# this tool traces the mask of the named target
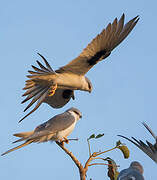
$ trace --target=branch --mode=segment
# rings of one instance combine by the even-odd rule
[[[94,152],[93,155],[92,153],[86,162],[84,168],[86,174],[87,171],[89,166],[96,165],[101,165],[99,164],[103,165],[107,165],[108,164],[101,163],[97,163],[89,164],[92,160],[99,159],[105,160],[102,158],[96,156],[98,156],[102,154],[113,150],[117,148],[117,146],[113,148],[99,153],[98,152]],[[89,154],[90,152],[90,145],[89,147]]]
[[[94,152],[92,155],[91,152],[90,145],[88,139],[87,142],[88,140],[89,153],[90,155],[86,162],[84,168],[82,165],[76,157],[74,156],[72,152],[71,152],[64,146],[64,142],[66,142],[68,140],[79,140],[77,139],[68,139],[66,140],[65,138],[65,141],[61,142],[56,141],[56,143],[59,147],[63,149],[66,154],[70,156],[70,157],[78,168],[79,170],[80,176],[80,180],[86,180],[86,174],[88,170],[89,165],[90,166],[97,165],[106,165],[114,167],[113,166],[113,165],[102,163],[94,163],[90,164],[90,163],[92,160],[96,160],[97,159],[105,161],[104,160],[106,159],[99,157],[98,156],[110,151],[111,151],[119,147],[119,145],[118,145],[115,147],[111,149],[101,152]]]
[[[89,139],[87,139],[89,151],[89,156],[91,156],[91,150],[90,146]]]
[[[95,157],[107,152],[111,151],[117,148],[117,146],[113,148],[99,153],[95,153],[93,157]]]
[[[73,153],[68,150],[64,145],[64,144],[57,141],[56,142],[56,143],[59,147],[63,149],[65,153],[69,155],[75,164],[78,168],[80,173],[80,180],[85,180],[86,178],[86,172],[83,167],[82,165],[78,160],[73,154]]]
[[[86,162],[84,167],[85,173],[88,171],[89,164],[94,158],[96,153],[95,152],[91,155],[90,156]]]
[[[92,163],[94,164],[90,164],[87,166],[98,165],[106,165],[111,166],[113,165],[102,163]]]

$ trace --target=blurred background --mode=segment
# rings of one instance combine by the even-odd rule
[[[88,148],[86,139],[92,134],[104,133],[105,134],[101,139],[91,141],[92,151],[106,150],[114,146],[116,142],[120,139],[116,134],[121,134],[129,137],[133,136],[141,139],[145,141],[146,139],[154,143],[154,140],[141,124],[144,120],[157,133],[157,122],[157,85],[156,81],[157,73],[157,53],[156,46],[157,38],[156,34],[157,28],[157,24],[156,20],[157,14],[156,8],[157,4],[155,0],[149,1],[128,1],[124,0],[116,1],[112,0],[108,1],[102,0],[97,1],[85,0],[74,1],[70,0],[66,1],[36,0],[32,1],[31,0],[23,1],[17,0],[11,1],[7,0],[0,3],[0,62],[1,66],[0,71],[0,84],[1,82],[0,105],[1,120],[0,135],[1,141],[0,152],[2,153],[8,149],[15,146],[10,143],[17,139],[11,135],[14,133],[33,130],[37,125],[43,122],[73,106],[78,108],[83,112],[83,117],[79,122],[70,137],[73,138],[79,137],[79,142],[72,142],[67,146],[83,164],[88,159]],[[118,46],[106,60],[101,62],[89,71],[87,75],[92,82],[94,88],[92,93],[77,91],[75,93],[76,101],[71,100],[63,109],[53,109],[44,103],[39,109],[20,124],[17,122],[25,115],[23,111],[27,104],[21,105],[23,90],[26,78],[27,71],[31,69],[31,64],[36,65],[36,60],[43,60],[37,55],[37,51],[46,57],[53,69],[56,69],[78,56],[82,49],[116,17],[120,18],[123,12],[126,14],[125,22],[138,15],[140,16],[140,20],[127,39]],[[79,174],[77,169],[71,159],[54,143],[49,142],[42,144],[33,144],[0,158],[0,166],[1,168],[0,179],[7,179],[22,180],[35,179],[41,180],[46,179],[79,179]],[[129,148],[131,152],[129,159],[124,159],[122,153],[118,150],[106,154],[106,156],[113,158],[120,167],[119,171],[128,167],[131,161],[136,160],[142,163],[144,170],[144,175],[145,179],[150,180],[155,179],[157,167],[155,163],[147,156],[133,145],[125,140],[121,139]],[[91,178],[100,180],[107,179],[107,167],[101,166],[90,167],[87,175],[87,179]]]

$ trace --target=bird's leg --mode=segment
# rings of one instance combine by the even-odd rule
[[[68,144],[69,142],[69,140],[65,137],[64,138],[63,136],[64,142]]]
[[[66,143],[67,143],[68,145],[69,141],[66,137],[63,137],[62,141],[61,139],[60,142],[62,145],[63,147],[65,142]]]
[[[59,139],[58,142],[63,146],[64,146],[64,142],[66,142],[62,139]]]
[[[60,141],[61,145],[64,146],[64,141],[62,141],[64,140]]]
[[[54,95],[57,88],[57,84],[53,85],[52,85],[49,90],[49,96],[53,96]]]

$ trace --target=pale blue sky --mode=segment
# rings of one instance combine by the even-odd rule
[[[156,133],[157,131],[157,87],[156,83],[157,71],[157,49],[156,47],[157,37],[156,33],[157,29],[157,4],[155,0],[149,1],[130,1],[122,0],[116,1],[112,0],[108,1],[102,0],[96,1],[92,0],[66,1],[50,1],[32,0],[22,1],[18,0],[10,1],[7,0],[0,3],[0,47],[1,51],[0,55],[1,63],[0,79],[1,85],[0,101],[1,113],[1,126],[0,130],[1,144],[0,151],[1,153],[14,146],[11,142],[17,139],[11,135],[17,132],[32,130],[41,123],[47,120],[53,116],[64,111],[72,106],[79,108],[83,112],[83,117],[78,123],[75,130],[70,137],[78,137],[80,142],[72,142],[67,146],[77,157],[82,162],[86,161],[88,153],[86,138],[93,133],[105,133],[104,138],[93,142],[93,149],[98,150],[104,150],[112,147],[119,138],[115,135],[120,134],[130,137],[134,136],[143,140],[147,139],[154,142],[150,135],[142,126],[141,122],[146,121]],[[124,42],[114,50],[110,56],[104,61],[96,65],[87,75],[93,83],[94,91],[90,94],[86,92],[76,92],[76,100],[69,103],[63,108],[58,110],[52,109],[48,105],[44,104],[34,113],[20,124],[18,124],[19,119],[24,115],[23,110],[26,105],[21,105],[24,82],[26,79],[27,70],[31,68],[31,64],[36,65],[35,61],[40,59],[36,53],[39,52],[45,56],[55,70],[56,69],[76,57],[97,34],[101,32],[104,27],[116,17],[120,18],[121,14],[125,12],[127,21],[137,15],[140,15],[140,20],[135,28]],[[40,180],[47,179],[79,179],[78,171],[69,157],[54,143],[46,143],[42,144],[33,144],[0,158],[0,166],[1,168],[0,179],[10,180],[8,179],[21,180],[36,179]],[[157,165],[147,156],[133,145],[123,140],[128,146],[131,152],[131,156],[128,160],[124,160],[122,155],[117,149],[117,151],[106,154],[115,160],[120,166],[119,170],[128,167],[131,161],[136,160],[142,163],[145,171],[144,173],[145,179],[149,180],[156,179],[156,175]],[[107,179],[106,168],[97,166],[96,168],[90,167],[88,173],[88,179],[90,178],[102,180]]]

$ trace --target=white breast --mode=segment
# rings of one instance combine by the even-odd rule
[[[76,124],[76,120],[71,126],[64,130],[60,131],[57,133],[57,137],[60,139],[64,139],[62,138],[65,137],[69,136],[72,132]]]

